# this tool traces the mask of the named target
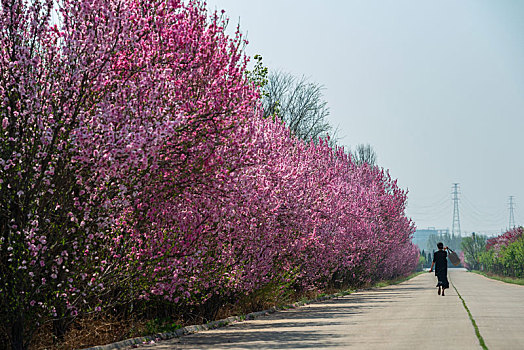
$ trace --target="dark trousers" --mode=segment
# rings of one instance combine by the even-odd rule
[[[443,270],[437,272],[436,270],[435,275],[436,275],[438,280],[437,287],[440,286],[443,288],[449,288],[449,282],[447,278],[447,269]]]

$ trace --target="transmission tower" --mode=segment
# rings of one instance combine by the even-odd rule
[[[454,203],[453,216],[452,231],[452,235],[456,235],[461,236],[460,222],[459,211],[459,183],[454,183],[453,186],[452,198]]]
[[[511,229],[515,227],[514,210],[514,204],[515,204],[513,200],[514,198],[514,196],[509,196],[509,229]]]

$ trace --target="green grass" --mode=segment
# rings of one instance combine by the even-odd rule
[[[461,300],[464,307],[467,312],[471,322],[475,330],[475,333],[479,341],[480,345],[484,350],[488,350],[488,349],[483,338],[480,334],[480,332],[476,323],[471,313],[464,300],[458,291],[456,287],[452,284],[457,294]]]
[[[173,331],[180,328],[183,326],[169,319],[164,319],[156,318],[146,322],[144,331],[142,335],[148,335]]]
[[[516,278],[503,276],[482,272],[484,271],[473,270],[469,271],[486,277],[487,277],[491,279],[498,280],[507,283],[515,284],[520,285],[524,285],[524,278]]]

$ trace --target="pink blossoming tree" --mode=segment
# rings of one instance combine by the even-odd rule
[[[406,194],[383,169],[356,164],[340,149],[333,149],[324,141],[306,143],[294,137],[278,119],[263,119],[258,89],[247,77],[242,35],[237,31],[233,39],[224,33],[227,22],[218,14],[207,14],[204,2],[168,0],[104,0],[84,1],[62,0],[2,0],[0,20],[0,319],[13,349],[27,349],[33,331],[44,322],[52,322],[55,335],[60,339],[74,317],[142,299],[152,303],[162,301],[176,307],[200,307],[206,318],[212,318],[220,306],[266,287],[304,289],[364,283],[404,275],[415,269],[419,251],[410,243],[414,225],[404,214]]]

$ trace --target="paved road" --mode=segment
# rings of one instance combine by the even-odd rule
[[[307,348],[330,349],[428,349],[481,349],[473,327],[466,310],[453,287],[448,290],[445,297],[438,296],[435,288],[436,280],[433,274],[426,273],[399,285],[356,293],[337,299],[277,313],[254,320],[239,323],[218,329],[149,345],[142,345],[140,349],[164,350],[171,349],[288,349]],[[524,287],[502,283],[463,270],[451,269],[448,277],[466,302],[489,349],[524,349]]]
[[[490,279],[471,273],[459,273],[450,275],[454,284],[460,294],[464,299],[479,329],[481,335],[484,339],[487,347],[491,350],[498,349],[524,349],[524,286],[514,285]]]

